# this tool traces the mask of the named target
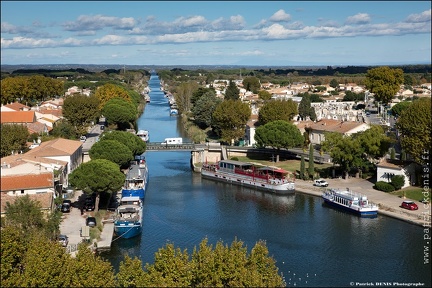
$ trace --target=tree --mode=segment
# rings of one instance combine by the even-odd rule
[[[101,135],[100,141],[110,140],[114,140],[125,145],[132,151],[132,155],[139,155],[143,154],[146,150],[146,142],[145,142],[137,136],[136,135],[129,132],[123,131],[110,131],[109,133],[105,133]]]
[[[308,171],[309,177],[314,178],[315,171],[314,166],[314,149],[312,144],[310,144],[309,149],[309,154]]]
[[[413,102],[407,101],[403,101],[398,103],[391,108],[392,115],[397,117],[401,115],[403,111],[404,111],[408,108],[409,108],[412,103]]]
[[[70,139],[74,139],[78,136],[78,132],[76,128],[68,121],[65,119],[60,119],[60,120],[55,123],[54,122],[53,128],[50,133],[53,136],[61,138]]]
[[[405,180],[404,176],[400,175],[396,175],[391,178],[391,184],[394,186],[395,190],[400,190],[405,184]]]
[[[27,140],[29,137],[29,133],[27,127],[19,124],[0,124],[1,130],[1,158],[12,154],[13,153],[19,153],[20,151],[27,150]]]
[[[333,160],[333,163],[340,165],[343,170],[345,174],[345,179],[347,179],[349,171],[353,168],[359,169],[363,165],[362,156],[363,151],[361,148],[359,141],[354,140],[352,136],[345,136],[339,133],[335,132],[331,132],[329,133],[325,133],[325,139],[322,143],[322,150],[330,152],[330,155]]]
[[[298,113],[302,120],[306,120],[306,117],[309,117],[312,121],[316,120],[316,116],[314,108],[311,106],[310,95],[307,93],[305,93],[302,98],[298,107]]]
[[[213,113],[212,117],[213,119],[212,126],[215,131],[222,140],[231,143],[231,141],[240,139],[244,136],[245,132],[245,128],[246,124],[249,119],[251,114],[251,110],[248,104],[242,102],[238,100],[224,100],[218,105]]]
[[[389,103],[399,90],[404,81],[403,70],[398,68],[399,69],[392,69],[386,66],[374,68],[368,70],[366,76],[364,83],[366,87],[370,92],[375,94],[374,99],[385,104]]]
[[[130,148],[124,144],[115,140],[105,140],[97,142],[93,145],[89,151],[89,155],[92,160],[100,159],[104,159],[109,160],[115,163],[122,168],[126,168],[129,164],[134,158],[134,156]]]
[[[198,84],[194,81],[190,81],[188,82],[183,82],[177,87],[177,91],[174,95],[179,112],[182,113],[188,112],[191,110],[193,93],[198,90]]]
[[[405,152],[411,155],[416,162],[422,164],[428,163],[429,159],[423,159],[426,155],[429,157],[431,150],[431,98],[422,98],[413,102],[410,107],[405,110],[400,116],[396,124],[397,130],[399,128],[401,145]]]
[[[303,155],[301,155],[300,171],[300,176],[299,174],[300,179],[306,180],[305,179],[305,160]]]
[[[119,166],[111,161],[104,159],[96,159],[82,164],[69,175],[69,181],[70,185],[84,191],[85,193],[90,194],[96,191],[97,195],[97,200],[95,204],[96,210],[98,206],[100,193],[104,192],[111,193],[119,191],[123,185],[125,180],[125,175],[120,171]]]
[[[261,125],[265,125],[267,123],[278,120],[290,121],[298,112],[297,109],[297,104],[290,99],[288,100],[275,100],[267,102],[264,105],[259,111],[258,120]]]
[[[37,230],[43,229],[46,223],[42,212],[40,203],[35,201],[31,200],[29,194],[23,196],[17,197],[13,203],[6,202],[5,211],[5,225],[14,227],[20,230],[25,234]]]
[[[271,147],[277,149],[283,148],[287,149],[302,146],[304,139],[301,133],[295,125],[286,121],[282,120],[275,120],[277,121],[270,122],[264,125],[260,126],[256,129],[255,138],[258,147]]]
[[[329,86],[330,84],[330,88],[331,87],[335,89],[337,89],[339,86],[339,84],[337,80],[336,79],[332,79],[330,82]]]
[[[21,264],[23,268],[23,272],[20,276],[20,287],[60,287],[64,286],[64,275],[68,256],[59,244],[55,245],[40,233],[35,232],[30,235],[31,239],[29,243],[26,246],[27,250]]]
[[[194,116],[194,123],[200,127],[204,129],[211,126],[212,120],[212,115],[216,108],[223,100],[217,97],[215,91],[211,90],[199,97],[192,109],[192,112]]]
[[[248,91],[250,91],[256,94],[261,86],[260,80],[257,77],[253,76],[251,77],[247,77],[243,79],[242,83],[244,88]]]
[[[120,98],[113,98],[106,103],[102,110],[102,114],[107,118],[108,123],[115,123],[119,130],[123,130],[127,129],[131,127],[131,122],[135,121],[137,117],[137,110],[135,105],[127,101]]]
[[[63,287],[116,287],[115,274],[112,265],[98,256],[94,255],[90,249],[84,243],[78,246],[78,253],[76,258],[70,258],[65,268],[64,283]]]
[[[22,266],[21,264],[27,251],[26,242],[28,242],[28,239],[22,236],[29,236],[25,234],[24,235],[23,231],[14,226],[6,226],[1,228],[1,243],[0,247],[1,255],[1,271],[0,275],[1,283],[0,281],[2,287],[24,287],[19,283]]]
[[[102,110],[102,109],[108,101],[114,98],[122,98],[129,102],[131,102],[131,98],[125,88],[122,87],[118,85],[108,83],[102,86],[101,86],[96,90],[95,95],[99,100],[99,109]]]
[[[225,95],[224,99],[227,100],[237,100],[239,99],[239,95],[240,91],[236,85],[234,81],[230,80],[229,83],[228,87],[226,88]]]
[[[143,269],[141,260],[137,257],[132,258],[125,254],[124,261],[120,261],[119,271],[116,275],[116,280],[118,287],[143,287],[148,286],[148,282],[150,282],[146,280],[146,274]]]
[[[231,246],[225,245],[220,241],[216,243],[215,247],[209,244],[206,238],[200,243],[199,248],[195,247],[191,256],[188,254],[187,250],[181,250],[170,243],[158,250],[155,254],[155,260],[153,264],[146,264],[144,269],[148,272],[144,275],[144,286],[183,287],[284,287],[286,284],[278,273],[278,269],[273,258],[268,255],[268,250],[264,241],[257,242],[248,255],[247,249],[241,241],[234,240],[231,244]]]
[[[272,95],[271,93],[265,90],[260,90],[258,93],[259,98],[264,101],[267,101],[271,99]]]
[[[389,148],[391,143],[391,139],[386,135],[383,128],[379,125],[371,125],[369,129],[357,133],[352,136],[355,141],[358,141],[363,150],[364,155],[371,160],[380,158],[386,154]]]
[[[96,120],[100,113],[99,108],[99,100],[94,96],[89,97],[85,95],[78,94],[71,96],[67,97],[64,101],[63,110],[63,116],[74,126],[77,131],[86,129],[81,129],[88,126],[91,122]]]
[[[203,96],[208,94],[208,93],[216,95],[215,89],[212,87],[208,88],[204,87],[199,87],[196,91],[192,93],[191,102],[193,105]]]

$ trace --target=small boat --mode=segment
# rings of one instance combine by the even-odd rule
[[[178,110],[176,109],[170,109],[170,115],[178,115]]]
[[[292,177],[290,172],[277,167],[265,166],[244,162],[232,160],[222,160],[214,164],[204,164],[201,170],[201,176],[204,178],[212,179],[233,184],[256,188],[261,190],[281,194],[290,194],[294,192],[295,187],[294,178]]]
[[[139,137],[144,141],[147,142],[149,141],[149,132],[146,130],[140,130],[135,134]]]
[[[132,162],[129,169],[127,173],[125,182],[121,192],[121,197],[131,197],[135,196],[141,198],[139,199],[144,200],[146,188],[147,186],[149,174],[147,165],[144,156],[140,155],[135,157],[135,161]]]
[[[378,206],[375,204],[369,202],[367,196],[351,191],[348,187],[346,190],[329,189],[325,190],[322,196],[324,202],[330,205],[356,214],[362,216],[376,216],[378,212]]]
[[[150,103],[150,99],[151,100],[149,95],[147,93],[145,96],[146,103]]]
[[[143,201],[137,196],[133,196],[131,197],[122,197],[118,206],[116,212],[114,219],[114,232],[118,237],[128,239],[140,235],[142,230],[143,205]]]

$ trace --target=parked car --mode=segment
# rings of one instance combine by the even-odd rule
[[[63,200],[63,202],[61,206],[61,212],[65,213],[69,213],[72,207],[72,203],[71,200]]]
[[[68,236],[62,234],[58,236],[58,242],[62,244],[63,247],[67,247],[68,243],[69,239],[68,241]]]
[[[84,210],[89,211],[93,211],[95,208],[95,200],[90,196],[88,196],[85,200],[84,206]]]
[[[34,144],[36,143],[32,144],[29,146],[29,149],[33,149],[40,146],[40,144]]]
[[[418,206],[414,201],[408,200],[406,200],[402,202],[401,207],[409,210],[418,210]]]
[[[85,142],[86,140],[86,136],[81,136],[80,139],[81,142]]]
[[[328,186],[328,182],[323,179],[316,179],[318,180],[314,180],[314,184],[312,185],[316,186],[321,187],[326,187]]]
[[[93,227],[97,226],[96,225],[96,218],[94,217],[88,217],[86,220],[86,226]]]

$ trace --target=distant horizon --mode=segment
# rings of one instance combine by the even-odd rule
[[[335,67],[362,66],[426,65],[431,63],[431,1],[213,1],[77,1],[1,1],[1,63],[5,65],[73,65],[61,63],[76,63],[80,65],[212,66],[218,65],[227,66],[280,67],[329,66]]]

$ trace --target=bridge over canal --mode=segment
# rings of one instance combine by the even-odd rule
[[[173,144],[168,144],[160,142],[148,142],[146,148],[146,152],[179,152],[183,151],[191,153],[191,167],[195,170],[197,170],[195,165],[199,163],[212,162],[212,163],[235,156],[249,156],[255,154],[268,155],[268,160],[276,161],[276,156],[278,155],[284,158],[301,158],[302,155],[307,161],[309,157],[309,151],[304,151],[298,148],[277,150],[268,148],[262,149],[252,147],[230,146],[221,145],[218,143],[213,143],[197,144],[193,143]],[[325,154],[321,155],[318,151],[315,151],[314,156],[315,163],[330,163],[331,160],[329,155]],[[89,161],[88,152],[88,148],[83,151],[83,162]]]

